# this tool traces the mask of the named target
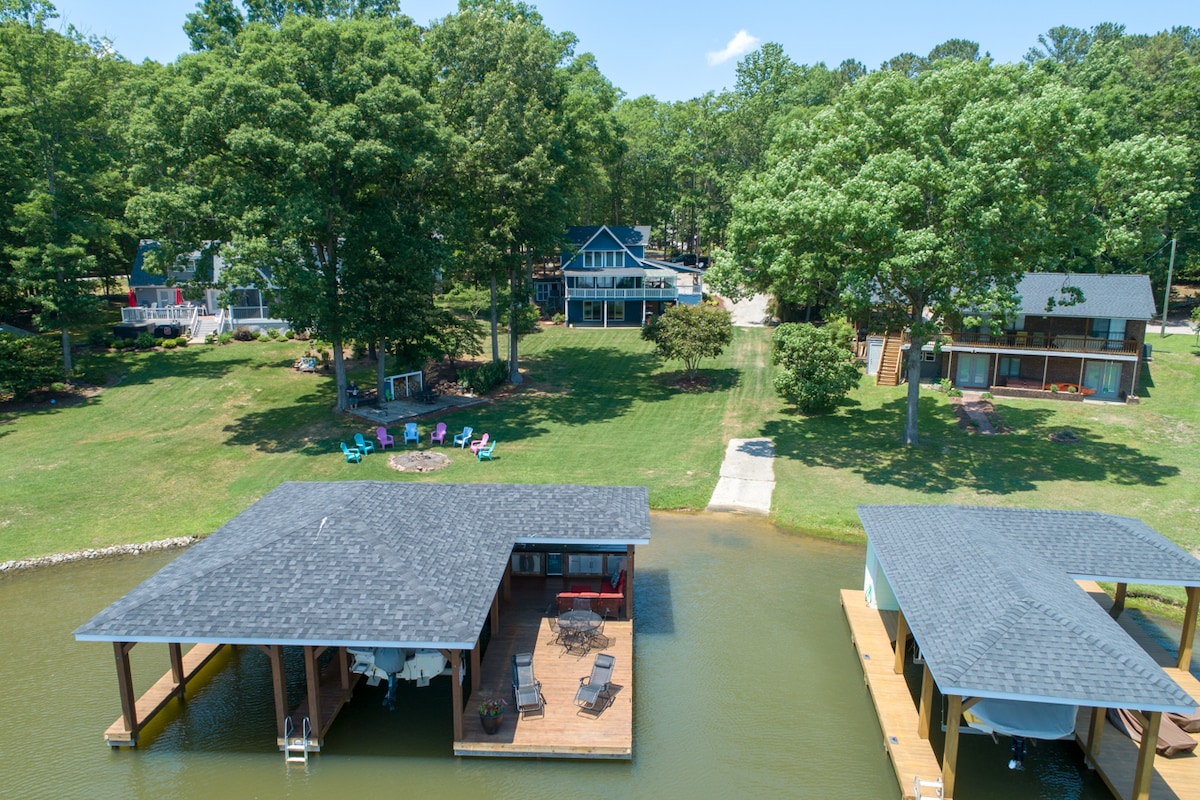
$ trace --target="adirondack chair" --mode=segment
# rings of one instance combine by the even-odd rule
[[[380,446],[381,450],[385,449],[389,444],[394,448],[395,444],[395,440],[394,436],[389,435],[385,427],[380,426],[376,428],[376,433]]]
[[[444,445],[444,438],[446,434],[446,425],[444,422],[440,422],[435,426],[435,430],[431,433],[431,444],[435,442]]]
[[[470,443],[473,432],[473,428],[469,427],[464,427],[462,433],[458,434],[453,437],[453,444],[460,447],[460,449],[465,448]]]
[[[471,441],[470,448],[473,454],[477,454],[482,449],[487,446],[489,439],[489,433],[484,433],[481,439]]]
[[[497,441],[492,440],[488,446],[481,448],[477,451],[477,460],[481,461],[485,458],[490,461],[493,460],[492,455]]]
[[[406,445],[410,441],[419,443],[419,436],[417,423],[413,422],[405,424],[404,441]]]
[[[347,463],[353,462],[358,464],[362,459],[362,453],[357,449],[348,447],[346,443],[342,441],[341,446]]]
[[[362,433],[356,433],[354,435],[355,444],[360,453],[364,454],[371,454],[374,450],[374,445],[366,441]]]

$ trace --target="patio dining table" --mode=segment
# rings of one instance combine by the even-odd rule
[[[558,616],[558,623],[563,644],[569,651],[578,647],[585,651],[590,648],[592,639],[603,623],[603,619],[599,614],[582,608],[564,612]]]

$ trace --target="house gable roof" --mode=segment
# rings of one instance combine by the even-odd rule
[[[1020,314],[1030,316],[1113,318],[1148,320],[1155,315],[1155,305],[1149,277],[1145,275],[1053,273],[1025,273],[1017,287],[1017,294],[1020,299]],[[1083,301],[1073,304],[1073,294],[1064,292],[1064,288],[1074,288],[1082,291]]]
[[[650,537],[647,490],[643,487],[430,484],[367,482],[284,483],[76,630],[79,640],[341,645],[470,648],[480,632],[515,543],[618,545],[646,543]]]
[[[1191,712],[1197,705],[1073,580],[1078,577],[1105,575],[1127,581],[1200,585],[1200,562],[1136,520],[1095,513],[951,506],[859,506],[858,511],[873,551],[938,684],[944,693],[1064,704]]]
[[[573,251],[586,249],[589,244],[603,232],[607,233],[618,244],[624,248],[633,247],[643,247],[648,246],[651,228],[647,226],[602,226],[572,226],[567,228],[567,238]]]

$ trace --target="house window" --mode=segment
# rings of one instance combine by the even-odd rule
[[[551,291],[552,285],[548,283],[537,283],[535,286],[535,302],[545,302],[549,300],[552,295]]]
[[[999,360],[998,375],[1002,377],[1020,377],[1020,358],[1001,357]]]
[[[583,321],[600,321],[602,318],[602,302],[594,301],[583,301]]]
[[[585,251],[583,254],[583,266],[589,268],[601,268],[621,266],[623,264],[622,251]]]
[[[611,321],[624,321],[625,317],[625,305],[624,301],[608,301],[608,319]]]
[[[567,571],[569,575],[596,575],[603,574],[603,568],[604,556],[597,554],[567,554]]]
[[[542,574],[542,562],[543,554],[539,553],[514,553],[511,558],[513,575],[538,575]]]
[[[931,350],[929,351],[922,350],[921,355],[921,361],[926,362],[932,362],[936,361],[936,353]]]

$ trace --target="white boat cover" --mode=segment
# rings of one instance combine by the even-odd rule
[[[970,727],[988,733],[998,733],[1006,735],[1048,740],[1068,738],[1073,735],[1077,711],[1076,706],[1025,701],[997,699],[982,699],[963,714]]]

